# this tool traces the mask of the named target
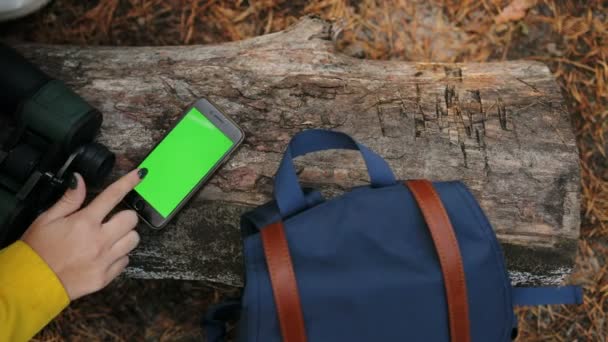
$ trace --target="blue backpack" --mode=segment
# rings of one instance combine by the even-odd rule
[[[211,308],[204,320],[208,341],[224,341],[226,320],[238,318],[238,341],[248,342],[363,341],[509,341],[516,336],[516,318],[513,313],[513,305],[573,304],[582,302],[582,290],[576,286],[525,288],[512,287],[504,263],[502,251],[491,226],[475,199],[464,184],[458,181],[432,183],[425,180],[397,181],[389,166],[381,157],[343,133],[321,130],[309,130],[297,134],[288,146],[275,178],[274,200],[244,215],[242,221],[246,283],[241,300],[227,302]],[[299,184],[292,158],[309,153],[329,149],[351,149],[360,151],[367,166],[371,184],[353,189],[340,197],[325,201],[318,191],[303,191]]]

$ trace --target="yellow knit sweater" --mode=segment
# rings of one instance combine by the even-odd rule
[[[27,341],[46,325],[69,304],[69,298],[62,284],[55,274],[38,254],[22,241],[18,241],[4,249],[0,250],[0,342],[16,342]]]

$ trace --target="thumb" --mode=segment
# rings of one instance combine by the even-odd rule
[[[81,175],[77,173],[73,173],[73,179],[70,179],[70,186],[61,198],[50,208],[39,216],[39,217],[35,222],[40,225],[44,225],[56,220],[70,215],[80,209],[86,197],[86,187],[83,179]]]

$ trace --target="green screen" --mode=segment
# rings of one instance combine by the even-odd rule
[[[148,174],[140,184],[135,187],[136,192],[144,199],[165,219],[193,189],[198,183],[230,149],[233,143],[225,134],[194,107],[185,116],[148,156],[144,160],[138,167],[148,169]]]

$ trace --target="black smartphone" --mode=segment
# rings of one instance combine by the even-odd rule
[[[138,167],[148,169],[148,173],[142,181],[125,198],[126,204],[135,210],[138,214],[151,228],[158,229],[164,227],[196,192],[209,180],[212,175],[229,157],[236,149],[244,139],[244,133],[236,124],[207,99],[200,99],[187,109],[168,132],[144,159]]]

